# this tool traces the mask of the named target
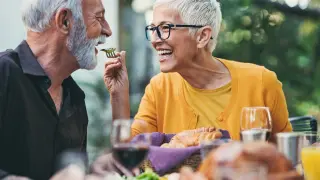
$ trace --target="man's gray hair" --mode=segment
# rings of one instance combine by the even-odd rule
[[[208,43],[208,47],[211,52],[215,49],[217,42],[218,35],[219,33],[222,20],[222,16],[220,7],[220,3],[215,0],[156,0],[155,5],[154,3],[154,8],[160,5],[165,5],[169,8],[176,10],[180,15],[184,23],[194,25],[207,25],[211,26],[212,30],[212,36],[213,40]],[[194,35],[198,30],[190,27],[190,33]]]
[[[36,32],[42,32],[47,29],[50,25],[50,22],[53,18],[56,12],[61,9],[64,8],[70,9],[72,12],[74,20],[75,19],[81,19],[83,15],[82,14],[82,6],[81,4],[82,0],[23,0],[23,3],[21,8],[22,14],[22,20],[24,24],[27,29]]]

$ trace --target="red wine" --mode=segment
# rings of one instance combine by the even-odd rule
[[[113,150],[113,154],[116,160],[129,170],[131,170],[136,167],[144,160],[148,153],[148,150],[150,150],[146,147],[127,147],[122,146],[118,147],[114,147]]]
[[[271,135],[271,131],[269,130],[265,130],[267,131],[266,134],[266,139],[267,141],[270,140]]]

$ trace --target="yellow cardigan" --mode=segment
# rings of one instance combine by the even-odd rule
[[[228,130],[232,139],[240,140],[240,116],[242,108],[246,106],[266,106],[270,108],[272,121],[272,134],[279,132],[292,131],[291,125],[288,119],[288,112],[286,102],[281,83],[277,78],[275,73],[261,66],[248,63],[243,63],[227,60],[219,59],[228,69],[231,74],[231,96],[230,101],[224,111],[215,119],[222,124],[221,128]],[[133,123],[132,130],[133,135],[145,132],[177,133],[182,131],[196,128],[198,114],[185,102],[185,95],[182,90],[183,80],[181,76],[177,73],[160,73],[151,79],[145,90],[145,93],[141,101],[138,112],[135,117],[135,119],[146,121],[148,125],[147,131],[143,130],[138,123]]]

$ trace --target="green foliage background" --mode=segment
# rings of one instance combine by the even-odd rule
[[[312,20],[304,17],[299,17],[292,14],[287,14],[268,7],[263,8],[251,5],[250,0],[222,0],[221,2],[224,19],[217,48],[214,54],[215,56],[244,62],[249,62],[265,66],[269,69],[276,72],[279,80],[283,83],[283,87],[287,100],[290,116],[310,114],[317,114],[319,110],[320,98],[320,32],[319,21]],[[313,1],[314,5],[317,2]]]

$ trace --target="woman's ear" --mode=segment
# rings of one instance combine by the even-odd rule
[[[203,48],[208,44],[211,39],[212,35],[212,28],[209,26],[205,26],[201,28],[200,28],[197,34],[197,47],[199,48]]]
[[[55,18],[55,23],[58,30],[64,34],[69,34],[69,32],[71,28],[72,12],[68,9],[62,9],[58,11],[57,12]]]

